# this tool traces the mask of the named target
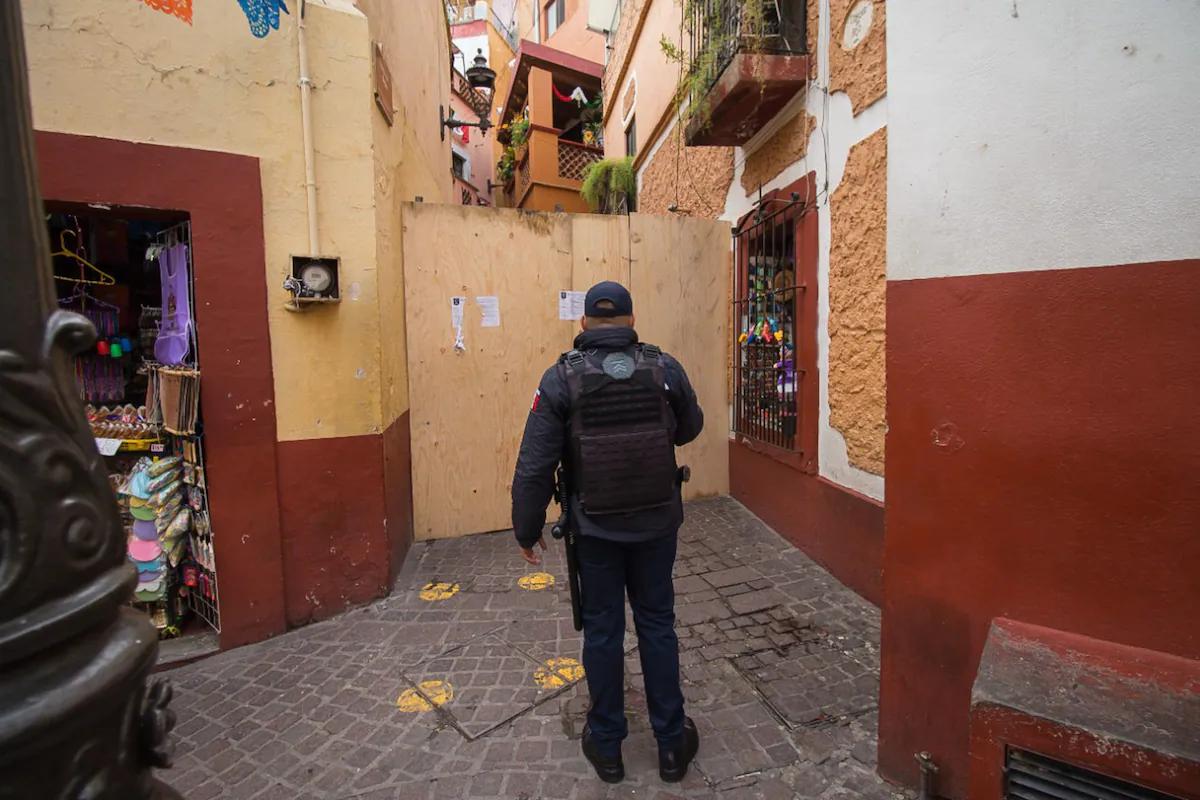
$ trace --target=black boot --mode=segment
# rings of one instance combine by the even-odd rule
[[[625,774],[623,762],[619,752],[616,757],[610,757],[600,754],[592,738],[590,729],[585,727],[582,738],[582,751],[595,770],[599,778],[606,783],[617,783],[623,780]]]
[[[686,775],[688,768],[698,751],[699,745],[699,735],[694,722],[689,717],[685,719],[683,734],[679,742],[674,748],[664,749],[660,747],[659,754],[660,776],[663,781],[672,783],[682,781]]]

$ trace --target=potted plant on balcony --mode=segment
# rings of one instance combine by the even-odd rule
[[[601,122],[597,121],[584,124],[582,138],[583,144],[594,147],[603,147],[603,128]]]
[[[586,124],[599,122],[602,117],[602,97],[601,93],[597,92],[590,101],[583,106],[580,116],[581,122]]]
[[[607,214],[616,213],[623,207],[628,208],[636,196],[637,188],[636,176],[633,169],[632,157],[602,159],[592,164],[586,170],[580,192],[583,198],[594,211]]]
[[[511,127],[508,123],[498,126],[496,134],[497,141],[502,145],[507,146],[511,145],[512,139],[512,134]]]
[[[524,150],[529,138],[530,128],[530,120],[526,117],[522,116],[510,123],[510,145],[514,151],[515,157],[515,161],[519,162],[524,154]]]
[[[514,153],[511,147],[506,147],[503,152],[496,166],[496,174],[499,183],[505,185],[512,181],[515,168],[515,160]]]

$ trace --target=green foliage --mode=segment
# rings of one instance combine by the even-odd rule
[[[637,188],[636,176],[633,169],[633,160],[630,156],[621,158],[607,158],[591,164],[586,171],[580,193],[583,198],[593,210],[608,213],[615,211],[620,205],[622,198],[631,198],[636,196]]]
[[[675,44],[664,35],[660,40],[660,48],[668,61],[682,65],[682,75],[675,97],[676,110],[684,109],[680,117],[685,124],[694,119],[701,119],[705,128],[708,124],[711,110],[706,101],[707,92],[719,77],[719,70],[725,66],[722,55],[731,52],[757,52],[761,50],[767,34],[766,0],[719,0],[715,4],[709,0],[681,0],[685,24],[690,27],[700,11],[703,17],[701,24],[708,33],[703,47],[689,58],[682,45]],[[740,6],[740,36],[724,31],[722,22],[729,13],[728,8],[733,5]],[[765,89],[765,76],[760,76],[761,88]]]
[[[527,142],[529,136],[530,126],[530,120],[526,117],[522,116],[512,122],[510,127],[511,133],[511,145],[514,149],[518,149]]]
[[[505,147],[501,157],[496,166],[496,174],[500,183],[507,183],[513,176],[515,168],[515,153],[511,147]]]

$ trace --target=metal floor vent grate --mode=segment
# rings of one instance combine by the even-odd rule
[[[1005,800],[1181,800],[1175,796],[1169,795],[1054,759],[1023,751],[1011,749],[1007,752],[1005,778]]]

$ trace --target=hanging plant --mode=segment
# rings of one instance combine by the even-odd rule
[[[512,141],[512,134],[511,127],[507,124],[498,127],[496,134],[497,141],[502,145],[510,145]]]
[[[602,159],[590,165],[585,173],[580,193],[591,209],[600,213],[616,213],[621,207],[623,202],[636,198],[637,184],[631,157]]]

